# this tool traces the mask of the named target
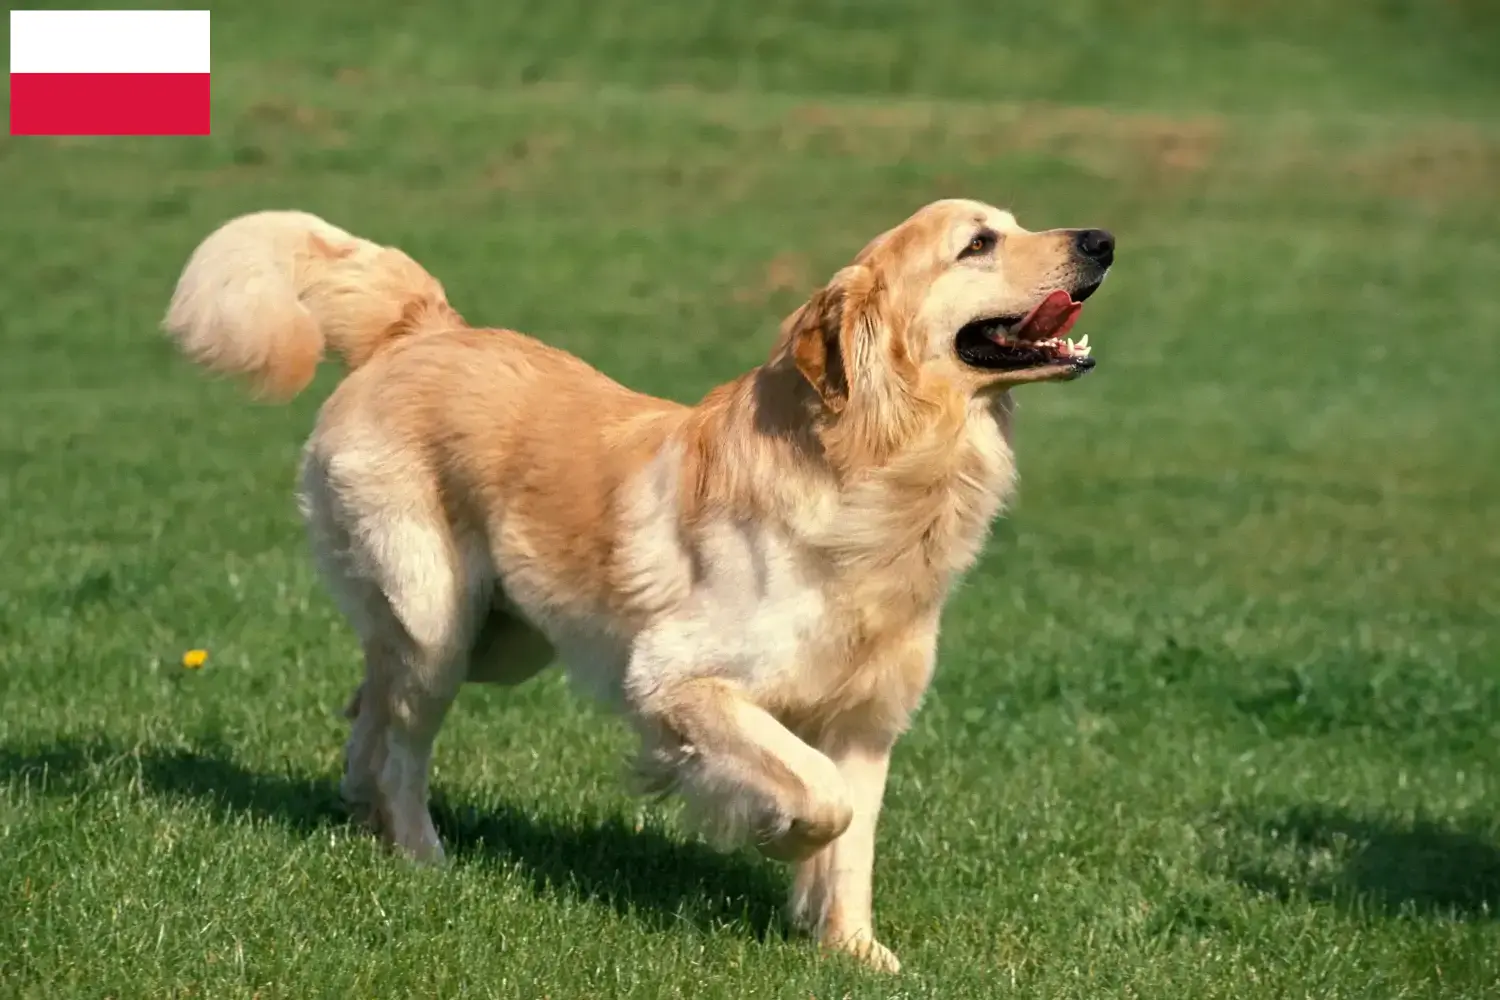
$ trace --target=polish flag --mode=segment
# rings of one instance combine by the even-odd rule
[[[210,11],[148,10],[50,10],[10,12],[10,133],[14,135],[207,135],[210,130]]]

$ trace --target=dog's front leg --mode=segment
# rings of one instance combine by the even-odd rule
[[[725,845],[748,838],[767,856],[788,862],[806,858],[825,847],[847,830],[852,812],[841,773],[830,759],[801,740],[763,709],[746,698],[737,685],[719,678],[705,677],[679,682],[656,690],[642,712],[644,743],[641,765],[648,787],[679,790],[713,839]]]
[[[876,940],[873,927],[873,875],[876,829],[884,792],[890,756],[889,742],[855,741],[830,753],[849,790],[854,815],[846,831],[835,841],[797,865],[791,905],[793,919],[808,927],[825,947],[846,951],[878,970],[897,973],[901,966],[895,955]]]
[[[913,631],[905,643],[894,644],[887,656],[874,660],[866,667],[882,676],[881,697],[835,722],[816,743],[833,762],[848,791],[852,814],[848,828],[835,840],[815,854],[798,862],[790,906],[791,919],[812,931],[823,946],[848,952],[879,971],[899,972],[901,963],[875,938],[872,913],[875,842],[892,748],[921,700],[931,678],[936,659],[937,623],[935,616]]]

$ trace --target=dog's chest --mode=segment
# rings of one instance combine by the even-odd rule
[[[684,676],[714,675],[737,680],[766,701],[784,704],[791,710],[857,698],[862,690],[878,700],[884,677],[911,677],[913,660],[924,685],[941,607],[953,582],[974,560],[1013,482],[1006,423],[985,414],[950,451],[943,476],[872,476],[793,506],[779,518],[720,518],[681,532],[671,488],[640,492],[642,516],[634,517],[624,574],[649,601],[645,625],[633,640],[627,687],[651,687]]]
[[[773,527],[757,523],[721,521],[702,526],[690,547],[694,578],[690,594],[645,629],[637,641],[631,671],[655,677],[684,673],[728,676],[756,686],[781,670],[795,668],[828,627],[828,603],[822,587],[791,540]]]
[[[937,616],[953,580],[973,561],[1008,485],[1009,467],[980,462],[916,497],[882,494],[876,487],[809,510],[805,523],[782,524],[724,520],[700,526],[688,548],[694,578],[688,596],[646,628],[637,641],[631,671],[656,678],[683,673],[728,676],[773,699],[817,701],[834,688],[848,688],[854,672],[902,670],[913,635],[935,633]]]

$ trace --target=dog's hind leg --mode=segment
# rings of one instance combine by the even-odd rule
[[[454,543],[434,505],[421,503],[426,497],[403,496],[388,482],[368,493],[350,489],[346,481],[336,493],[320,462],[310,458],[303,472],[303,501],[317,563],[333,594],[360,637],[365,661],[365,677],[346,709],[353,721],[341,791],[353,809],[395,848],[418,859],[441,860],[443,851],[428,809],[428,776],[434,739],[465,676],[482,609],[488,605],[488,584],[479,556]]]
[[[442,860],[443,850],[429,811],[429,772],[434,741],[466,671],[465,661],[437,647],[425,646],[405,637],[392,639],[381,637],[365,642],[366,676],[350,742],[350,774],[358,775],[373,793],[370,815],[373,827],[395,848],[419,860]]]

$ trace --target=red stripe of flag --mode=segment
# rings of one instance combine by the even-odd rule
[[[15,135],[206,135],[210,133],[210,75],[206,73],[11,73],[10,134]]]

